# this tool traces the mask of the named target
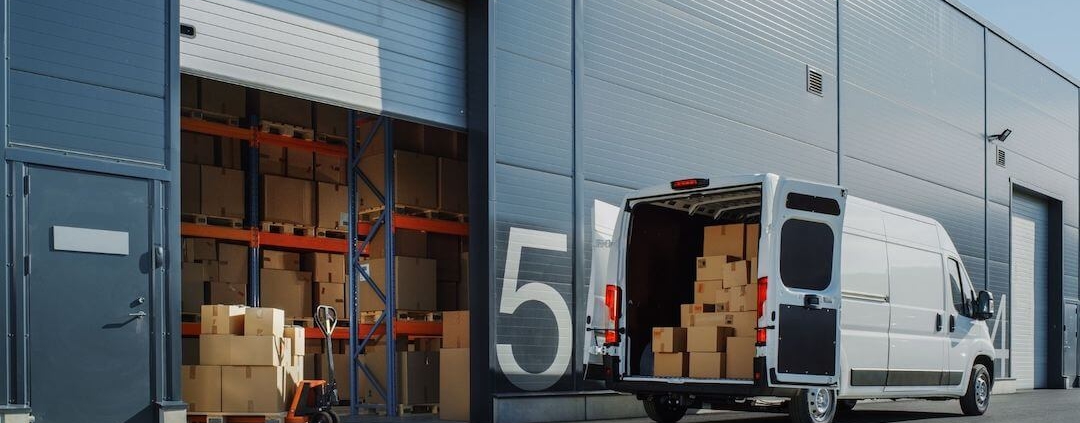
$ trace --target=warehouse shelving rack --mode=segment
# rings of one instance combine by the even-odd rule
[[[347,304],[350,324],[348,329],[340,327],[331,335],[333,339],[349,340],[349,348],[350,414],[357,415],[360,409],[384,410],[390,417],[398,415],[396,338],[411,336],[442,336],[442,322],[399,320],[387,316],[395,316],[394,303],[396,296],[394,278],[394,229],[406,229],[460,236],[469,236],[469,223],[398,214],[394,212],[394,194],[393,118],[348,111],[348,142],[345,146],[303,140],[259,131],[257,115],[249,117],[250,127],[239,127],[187,117],[181,117],[181,129],[185,131],[246,141],[245,156],[245,229],[185,223],[181,224],[181,235],[249,243],[249,272],[248,305],[259,306],[260,249],[265,246],[303,251],[326,252],[348,254]],[[347,240],[262,232],[259,228],[259,160],[258,147],[263,144],[274,145],[347,159],[347,184],[349,192],[349,231]],[[384,187],[376,187],[358,166],[360,158],[379,132],[383,130],[385,166]],[[359,260],[380,230],[384,231],[386,276],[384,292],[378,289],[369,272],[365,271]],[[386,387],[381,386],[372,373],[359,359],[366,346],[379,337],[385,339],[387,362]],[[385,310],[374,324],[359,324],[358,319],[359,283],[367,283],[385,304]],[[384,206],[375,222],[358,222],[357,184],[372,191]],[[361,376],[367,378],[384,400],[385,404],[361,404],[358,383]],[[201,330],[199,323],[182,323],[182,336],[197,337]],[[319,328],[306,328],[305,335],[308,339],[324,337]],[[358,134],[360,123],[375,123],[367,134]]]

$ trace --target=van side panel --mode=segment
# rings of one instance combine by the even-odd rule
[[[887,248],[889,264],[891,302],[889,366],[890,371],[888,385],[903,390],[916,386],[936,386],[944,367],[945,351],[947,339],[937,324],[939,317],[944,319],[944,286],[940,253],[898,244],[889,244]]]
[[[889,344],[889,287],[887,249],[883,237],[867,234],[859,235],[845,232],[842,253],[842,274],[843,292],[841,322],[842,369],[846,372],[842,378],[842,394],[873,396],[882,393],[888,368]]]

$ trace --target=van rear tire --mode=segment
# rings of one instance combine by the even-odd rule
[[[648,417],[658,423],[675,423],[682,419],[686,414],[687,408],[685,404],[680,398],[672,397],[653,396],[643,400],[644,408]]]
[[[822,388],[801,390],[798,395],[789,401],[789,418],[792,423],[831,423],[834,419],[837,413],[838,403],[836,396],[836,391]]]
[[[962,411],[965,415],[972,416],[976,416],[983,415],[987,410],[989,406],[992,383],[991,377],[986,367],[981,364],[975,364],[972,369],[965,394],[961,397],[960,402]]]

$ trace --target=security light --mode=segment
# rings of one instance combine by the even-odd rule
[[[1012,131],[1012,130],[1006,128],[1004,131],[999,134],[992,135],[987,138],[991,141],[996,140],[1004,142],[1005,142],[1007,138],[1011,135]]]

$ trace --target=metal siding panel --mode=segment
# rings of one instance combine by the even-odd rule
[[[311,1],[263,0],[256,3],[237,0],[182,0],[181,21],[196,26],[196,38],[181,38],[181,66],[186,71],[268,90],[373,112],[380,112],[456,127],[464,127],[465,90],[464,47],[464,5],[450,0],[420,0],[368,1],[341,3],[328,0]]]
[[[1003,168],[993,165],[989,167],[987,184],[988,190],[992,192],[991,201],[997,202],[1008,203],[1008,196],[1003,200],[999,199],[1003,191],[1007,194],[1013,183],[1028,186],[1056,199],[1062,201],[1063,220],[1065,225],[1077,226],[1080,218],[1080,209],[1078,209],[1077,193],[1080,192],[1080,180],[1070,177],[1024,155],[1012,153],[1007,144],[1007,167]]]
[[[532,168],[567,176],[572,175],[573,157],[573,107],[573,83],[570,71],[511,52],[499,51],[496,55],[495,70],[496,76],[493,108],[496,144],[494,153],[497,162]]]
[[[8,146],[28,146],[163,165],[169,141],[165,133],[165,103],[160,98],[13,70],[9,72]]]
[[[980,258],[984,256],[984,224],[983,212],[984,202],[981,198],[853,158],[845,158],[843,166],[845,170],[841,184],[850,189],[851,194],[933,218],[940,222],[953,240],[960,254]]]
[[[987,247],[990,260],[1005,263],[1009,263],[1010,251],[1010,241],[1009,237],[1010,219],[1010,213],[1008,205],[990,201],[987,206],[988,225],[987,242]]]
[[[509,51],[554,66],[570,70],[572,61],[572,18],[572,2],[567,0],[546,1],[524,0],[501,0],[494,3],[495,23],[495,45],[498,50]]]
[[[10,68],[106,87],[163,98],[167,74],[166,39],[166,15],[165,2],[150,0],[92,0],[76,2],[61,0],[12,0],[10,6]]]
[[[975,289],[982,289],[986,282],[987,278],[985,270],[985,259],[978,257],[974,257],[966,255],[962,255],[960,256],[972,284]]]
[[[1007,302],[1012,303],[1010,287],[1010,267],[1008,262],[989,261],[988,290],[993,293],[997,304],[1001,305],[1002,295],[1008,295]],[[998,320],[999,327],[997,332],[991,334],[994,345],[999,351],[1011,348],[1010,340],[1011,336],[1011,316],[1009,311],[1011,307],[1007,307],[1000,315],[994,317]],[[1011,360],[1000,355],[996,360],[996,377],[1010,377],[1016,373],[1010,370]]]
[[[694,108],[587,76],[583,89],[583,138],[584,170],[586,178],[603,183],[630,188],[641,188],[688,176],[741,174],[764,172],[777,172],[793,177],[828,183],[836,180],[836,154],[832,151]]]
[[[1077,227],[1065,225],[1063,231],[1063,263],[1064,267],[1063,290],[1063,299],[1078,299],[1080,296],[1080,286],[1078,286],[1077,277],[1080,276],[1080,269],[1078,265],[1078,253],[1080,253],[1080,231]]]
[[[573,387],[569,364],[557,382],[548,377],[534,374],[546,369],[556,357],[556,346],[560,342],[555,317],[540,301],[529,301],[521,305],[514,314],[500,313],[498,304],[509,297],[502,289],[504,271],[508,263],[507,248],[511,228],[519,228],[564,234],[570,239],[573,227],[572,188],[571,179],[567,177],[508,165],[497,164],[494,169],[495,231],[495,280],[493,313],[496,317],[494,339],[495,344],[512,344],[514,360],[530,375],[509,375],[522,378],[517,382],[511,382],[507,376],[509,365],[499,358],[496,390],[501,392],[527,390],[567,390]],[[572,272],[572,248],[567,244],[568,251],[562,252],[533,248],[524,248],[519,265],[518,286],[534,282],[552,287],[572,311],[574,291]],[[568,336],[571,340],[579,335],[573,326]]]
[[[810,1],[788,2],[782,5],[766,1],[740,2],[659,2],[638,0],[631,2],[585,2],[583,35],[585,90],[596,80],[619,86],[652,104],[643,108],[640,122],[649,122],[646,113],[655,113],[671,104],[717,118],[724,119],[832,151],[836,151],[835,28],[834,4]],[[805,73],[806,64],[824,73],[825,96],[820,97],[806,92]],[[704,132],[705,127],[692,127]]]

